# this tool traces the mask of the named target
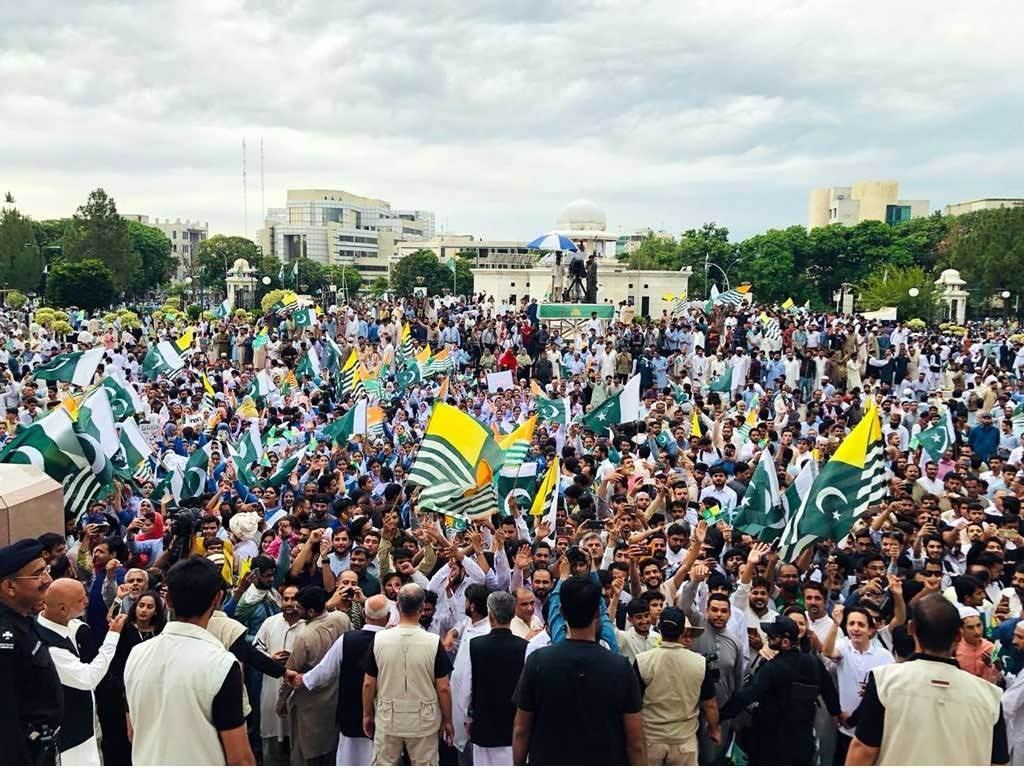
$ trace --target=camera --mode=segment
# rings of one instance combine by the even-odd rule
[[[713,652],[704,655],[708,668],[712,682],[716,684],[720,681],[721,675],[721,671],[718,663],[719,657],[717,652]]]

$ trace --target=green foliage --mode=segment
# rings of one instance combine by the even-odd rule
[[[801,226],[793,226],[783,230],[770,230],[762,234],[751,237],[739,244],[739,279],[753,283],[756,300],[780,303],[790,298],[801,305],[815,294],[813,287],[805,277],[812,258],[812,249],[807,230]]]
[[[22,214],[15,208],[13,195],[6,193],[3,207],[0,207],[0,287],[14,288],[26,292],[34,292],[38,290],[43,267],[41,253],[35,241],[35,233],[30,219]]]
[[[131,289],[137,295],[157,287],[167,282],[174,273],[177,266],[177,258],[172,255],[172,245],[170,239],[160,230],[135,221],[126,221],[133,251],[139,258],[139,267],[133,277]]]
[[[863,280],[858,288],[861,306],[867,310],[875,310],[884,306],[897,306],[899,319],[905,319],[916,317],[929,319],[934,311],[936,298],[933,279],[919,266],[908,267],[883,266]],[[908,292],[915,287],[919,295],[913,298]]]
[[[115,201],[106,194],[104,190],[98,188],[91,193],[86,203],[79,207],[63,238],[63,262],[79,262],[87,260],[95,260],[107,266],[111,274],[115,292],[119,293],[131,290],[141,265],[141,257],[134,249],[127,221],[118,214]]]
[[[63,259],[63,239],[72,222],[70,218],[32,221],[35,242],[45,255],[47,263],[52,265]]]
[[[141,321],[136,312],[126,309],[117,310],[117,318],[120,320],[122,327],[138,329],[142,327]]]
[[[54,320],[54,310],[48,307],[44,307],[35,311],[34,316],[34,322],[44,327],[48,327]]]
[[[66,321],[56,321],[51,324],[50,330],[55,334],[59,336],[65,337],[73,333],[73,327]]]
[[[666,264],[664,268],[677,270],[682,267],[688,266],[693,269],[689,292],[691,296],[707,296],[710,289],[710,284],[717,284],[724,290],[724,282],[720,269],[727,274],[731,285],[737,283],[737,263],[739,256],[737,245],[728,241],[729,230],[714,223],[706,223],[699,229],[692,229],[684,232],[679,241],[676,258],[672,264]],[[705,277],[705,262],[716,265],[719,269],[710,266]]]
[[[281,289],[276,289],[268,292],[261,300],[261,307],[265,315],[268,311],[269,313],[270,308],[286,295],[290,291]]]
[[[947,249],[940,258],[940,268],[955,267],[971,288],[979,288],[980,297],[990,297],[1007,289],[1016,294],[1024,289],[1024,208],[1004,208],[974,212],[958,217],[950,228]]]
[[[281,261],[275,256],[267,255],[263,257],[261,265],[261,275],[256,279],[261,280],[263,275],[271,277],[271,284],[267,287],[271,290],[284,288],[278,277],[280,273],[281,265]],[[261,288],[263,283],[260,283]],[[286,275],[286,278],[290,276]]]
[[[400,260],[392,270],[392,287],[399,296],[412,296],[415,288],[421,285],[426,288],[431,296],[441,295],[452,290],[453,284],[452,272],[440,262],[433,251],[420,249]],[[455,289],[458,294],[467,294],[472,292],[472,264],[466,259],[456,258],[456,268]],[[417,282],[418,277],[422,278],[422,282]]]
[[[15,290],[12,290],[7,293],[5,300],[6,305],[11,308],[16,310],[24,307],[28,300],[27,296],[19,291]]]
[[[59,306],[74,306],[88,310],[94,310],[110,305],[115,297],[115,289],[114,276],[110,268],[100,260],[92,258],[59,263],[49,271],[46,289],[47,301]],[[67,313],[55,313],[55,320],[67,320]]]
[[[217,235],[201,242],[194,255],[194,269],[201,271],[205,286],[218,287],[224,285],[227,271],[231,269],[237,259],[246,259],[253,268],[259,269],[261,262],[259,250],[255,242],[244,237]],[[271,276],[276,280],[276,269]]]
[[[323,282],[319,288],[323,289],[332,284],[336,287],[338,294],[342,296],[342,288],[345,287],[350,296],[358,292],[363,284],[363,277],[354,266],[331,265],[323,268]]]
[[[197,322],[202,312],[201,306],[197,304],[191,304],[186,307],[186,316],[190,322]]]
[[[386,292],[390,290],[390,281],[385,277],[376,277],[370,284],[368,289],[371,295],[378,295]]]
[[[647,236],[632,253],[619,255],[619,260],[627,263],[629,269],[642,270],[679,269],[676,265],[678,261],[678,244],[674,239],[661,237],[649,232]]]

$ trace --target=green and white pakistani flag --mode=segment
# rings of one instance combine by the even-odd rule
[[[316,318],[315,311],[313,308],[303,308],[295,311],[292,315],[292,319],[296,327],[309,327],[314,326]]]
[[[396,377],[397,383],[400,389],[407,389],[421,382],[423,378],[423,373],[419,362],[412,358],[406,358],[404,366],[399,369]]]
[[[536,491],[537,483],[538,463],[535,461],[521,462],[518,466],[503,466],[497,478],[497,490],[503,506],[503,513],[507,515],[511,514],[508,502],[510,496],[515,495],[520,510],[525,510],[529,508]]]
[[[213,312],[215,317],[219,319],[224,319],[230,316],[232,309],[230,298],[225,298],[226,299],[216,307]]]
[[[456,271],[456,261],[454,257],[449,256],[445,262],[445,266],[450,270],[453,275]]]
[[[308,376],[310,379],[317,380],[321,378],[321,367],[319,359],[314,348],[310,347],[300,359],[295,368],[295,373],[297,377]]]
[[[0,451],[0,463],[18,464],[35,466],[56,481],[62,483],[66,477],[78,473],[89,465],[74,429],[72,418],[65,408],[59,407],[22,429]]]
[[[277,471],[268,479],[261,481],[261,486],[265,488],[270,487],[277,487],[284,483],[288,478],[297,468],[304,457],[308,446],[302,446],[285,459],[278,464]]]
[[[1011,422],[1013,434],[1019,437],[1024,436],[1024,400],[1022,402],[1016,405],[1011,414]]]
[[[762,452],[741,502],[733,514],[732,525],[740,531],[747,533],[763,542],[771,542],[778,538],[785,525],[785,519],[775,463],[769,449]]]
[[[86,467],[75,473],[66,477],[63,483],[64,507],[66,517],[76,521],[88,512],[90,505],[99,497],[103,490],[104,484],[92,471],[90,467]]]
[[[153,452],[153,447],[142,433],[134,419],[128,419],[118,423],[120,451],[124,463],[131,471],[132,476],[136,475],[140,466],[144,461],[148,467],[149,459]]]
[[[144,409],[144,403],[132,384],[123,379],[123,374],[120,374],[120,369],[112,368],[116,373],[105,377],[100,384],[106,392],[115,420],[121,421],[140,412]]]
[[[723,373],[712,381],[709,387],[709,391],[728,394],[739,386],[738,382],[734,381],[737,377],[738,372],[734,366],[726,365]]]
[[[258,462],[263,456],[263,443],[257,419],[250,419],[248,428],[240,436],[236,444],[231,447],[231,454],[239,463],[247,467]]]
[[[143,361],[141,373],[144,378],[154,379],[162,373],[172,377],[185,366],[185,362],[175,345],[169,341],[161,341],[149,350]]]
[[[255,398],[266,398],[276,388],[267,370],[260,370],[252,381],[250,387],[250,393]]]
[[[112,480],[114,472],[113,458],[119,453],[121,447],[115,427],[115,420],[105,388],[99,387],[82,400],[79,406],[77,419],[74,423],[74,430],[82,447],[82,451],[91,466],[93,473],[105,484]]]
[[[640,392],[640,375],[636,374],[628,380],[622,391],[608,398],[583,417],[582,422],[585,428],[602,435],[608,428],[615,425],[639,420]]]
[[[296,260],[293,265],[292,274],[293,278],[297,280],[299,273],[299,262],[300,261]]]
[[[184,499],[189,499],[201,496],[204,492],[208,476],[208,471],[212,444],[208,442],[196,449],[188,459],[183,470],[172,472],[171,491],[175,501],[179,503]]]
[[[36,367],[31,374],[35,380],[68,382],[80,387],[85,387],[91,384],[98,366],[101,362],[105,351],[105,347],[98,347],[91,350],[61,354]]]
[[[691,394],[685,390],[684,387],[671,381],[672,394],[674,401],[678,406],[691,401]]]
[[[325,429],[325,433],[332,442],[343,446],[353,435],[367,435],[367,411],[368,403],[366,399],[361,399],[347,411],[343,417],[334,421]]]
[[[787,522],[780,541],[780,562],[792,562],[806,549],[822,539],[839,543],[847,536],[856,520],[874,501],[881,471],[881,487],[884,494],[884,472],[880,447],[881,429],[876,408],[869,406],[869,410],[857,425],[847,436],[817,476],[797,512]]]
[[[571,409],[569,397],[559,398],[548,398],[538,395],[534,397],[537,416],[542,420],[549,423],[560,424],[568,424],[571,416]]]
[[[920,432],[911,440],[910,449],[916,449],[919,445],[930,460],[936,462],[940,460],[946,449],[952,445],[955,436],[950,425],[947,421]]]

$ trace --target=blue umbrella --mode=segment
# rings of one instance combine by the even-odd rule
[[[571,239],[556,233],[550,233],[537,238],[529,243],[526,248],[534,250],[553,251],[563,251],[578,252],[579,249]]]

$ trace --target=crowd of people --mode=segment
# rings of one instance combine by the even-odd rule
[[[645,318],[623,303],[613,319],[554,325],[539,321],[536,302],[474,298],[367,299],[317,312],[309,325],[285,310],[250,325],[226,317],[196,323],[180,371],[145,376],[147,352],[186,331],[144,316],[139,329],[72,312],[73,335],[60,339],[33,321],[32,309],[0,311],[1,451],[23,431],[82,391],[69,381],[36,381],[32,372],[58,354],[105,346],[93,383],[112,375],[137,396],[134,417],[153,453],[139,472],[112,480],[65,528],[0,549],[0,745],[19,764],[109,764],[720,764],[1024,763],[1024,553],[1020,509],[1024,489],[1023,344],[1002,324],[940,329],[750,303],[684,306]],[[536,416],[539,402],[566,402],[565,414],[539,417],[523,461],[560,468],[554,522],[530,512],[537,485],[499,496],[497,508],[468,519],[419,505],[423,489],[408,479],[436,402],[453,406],[503,437]],[[844,538],[817,540],[786,561],[777,540],[734,527],[757,463],[770,454],[783,493],[808,463],[824,468],[857,423],[876,408],[883,437],[885,498],[859,515]],[[594,430],[585,417],[639,376],[639,418]],[[350,434],[334,429],[364,398],[384,415],[377,427]],[[376,385],[347,391],[336,386],[341,363],[354,354]],[[187,498],[167,480],[200,452],[202,481]],[[917,436],[948,421],[952,438],[939,457],[930,457]],[[447,368],[406,379],[400,373],[429,347]],[[238,461],[252,432],[260,434],[261,455]],[[494,387],[498,371],[511,371],[511,386]]]

